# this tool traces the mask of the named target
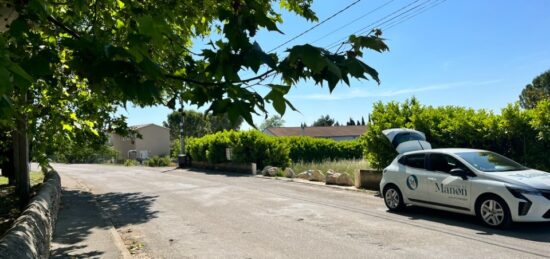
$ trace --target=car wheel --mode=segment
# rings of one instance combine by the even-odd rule
[[[394,185],[388,185],[384,190],[383,196],[386,205],[390,211],[399,211],[404,209],[405,207],[401,193],[398,188]]]
[[[511,216],[510,211],[505,201],[501,198],[495,195],[487,195],[479,200],[476,207],[476,215],[480,218],[482,222],[488,226],[495,228],[504,228],[508,227],[511,223]]]

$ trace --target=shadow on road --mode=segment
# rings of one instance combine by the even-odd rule
[[[188,168],[190,169],[185,169],[190,172],[206,174],[211,175],[219,175],[229,177],[249,177],[253,176],[253,175],[249,173],[233,172],[222,170],[201,169],[196,168]]]
[[[477,218],[473,216],[426,208],[413,206],[409,206],[406,211],[397,213],[397,214],[409,217],[412,220],[423,220],[432,221],[449,225],[472,229],[478,231],[477,235],[484,235],[488,236],[493,235],[499,235],[534,241],[550,243],[550,222],[538,223],[514,223],[510,228],[502,230],[500,229],[495,229],[484,226],[482,224]]]
[[[77,190],[64,189],[62,199],[62,206],[60,210],[54,235],[54,244],[51,251],[51,258],[103,258],[105,251],[98,251],[88,248],[86,244],[90,244],[94,243],[94,247],[112,247],[112,242],[110,238],[105,238],[106,232],[111,226],[104,216],[110,217],[113,223],[116,227],[121,227],[132,224],[139,224],[147,222],[156,217],[157,211],[152,211],[151,207],[158,196],[149,196],[138,193],[117,193],[93,194],[89,192]]]

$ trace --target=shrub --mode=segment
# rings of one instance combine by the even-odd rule
[[[171,162],[170,157],[166,156],[158,157],[160,156],[154,156],[145,161],[145,165],[149,166],[150,167],[160,167],[169,166]]]
[[[543,101],[534,110],[522,110],[518,104],[510,104],[498,114],[483,110],[477,110],[454,106],[434,107],[421,105],[414,98],[401,104],[394,102],[384,104],[379,102],[374,105],[368,125],[370,129],[361,137],[365,150],[365,156],[372,166],[379,169],[388,165],[397,153],[382,133],[382,129],[395,128],[413,128],[425,133],[433,148],[449,147],[485,149],[500,153],[528,166],[544,170],[550,170],[550,161],[547,155],[547,151],[550,147],[550,136],[548,136],[550,105],[550,101]]]
[[[360,142],[356,140],[350,141],[336,141],[329,139],[316,138],[305,136],[297,136],[293,137],[280,138],[290,149],[290,159],[295,162],[301,161],[306,162],[318,162],[328,160],[353,159],[360,158],[363,156],[363,147]]]
[[[228,162],[226,156],[226,148],[232,148],[232,161],[244,163],[248,163],[255,162],[260,169],[267,165],[275,166],[284,168],[289,165],[291,161],[307,161],[305,162],[332,160],[362,158],[362,143],[358,141],[343,141],[339,142],[328,139],[321,139],[309,137],[275,137],[266,135],[258,131],[247,131],[243,132],[227,131],[205,136],[201,138],[191,138],[187,143],[187,149],[194,160],[216,163]]]
[[[186,147],[190,154],[193,160],[202,161],[206,161],[212,163],[219,163],[228,162],[226,155],[226,148],[232,148],[232,161],[243,163],[256,163],[260,169],[266,165],[284,167],[288,166],[290,161],[288,153],[289,153],[288,147],[273,137],[265,135],[257,131],[247,131],[243,132],[229,131],[224,131],[198,138],[190,138]]]
[[[135,166],[139,165],[139,162],[135,160],[129,159],[128,159],[124,161],[124,166]]]

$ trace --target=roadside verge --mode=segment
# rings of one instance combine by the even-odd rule
[[[61,183],[59,175],[55,171],[51,171],[45,174],[44,182],[36,196],[32,198],[29,204],[17,219],[12,226],[0,240],[0,258],[48,258],[50,245],[60,204],[61,190]]]

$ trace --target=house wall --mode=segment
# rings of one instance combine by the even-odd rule
[[[115,134],[112,134],[109,142],[112,144],[114,149],[119,152],[119,158],[122,159],[128,159],[128,151],[136,149],[135,144],[133,144],[131,139],[128,137],[123,137],[119,135]]]
[[[166,128],[155,125],[150,125],[138,129],[137,131],[142,135],[142,139],[135,139],[135,149],[139,151],[140,150],[147,150],[149,157],[156,156],[161,156],[170,155],[170,130]]]

